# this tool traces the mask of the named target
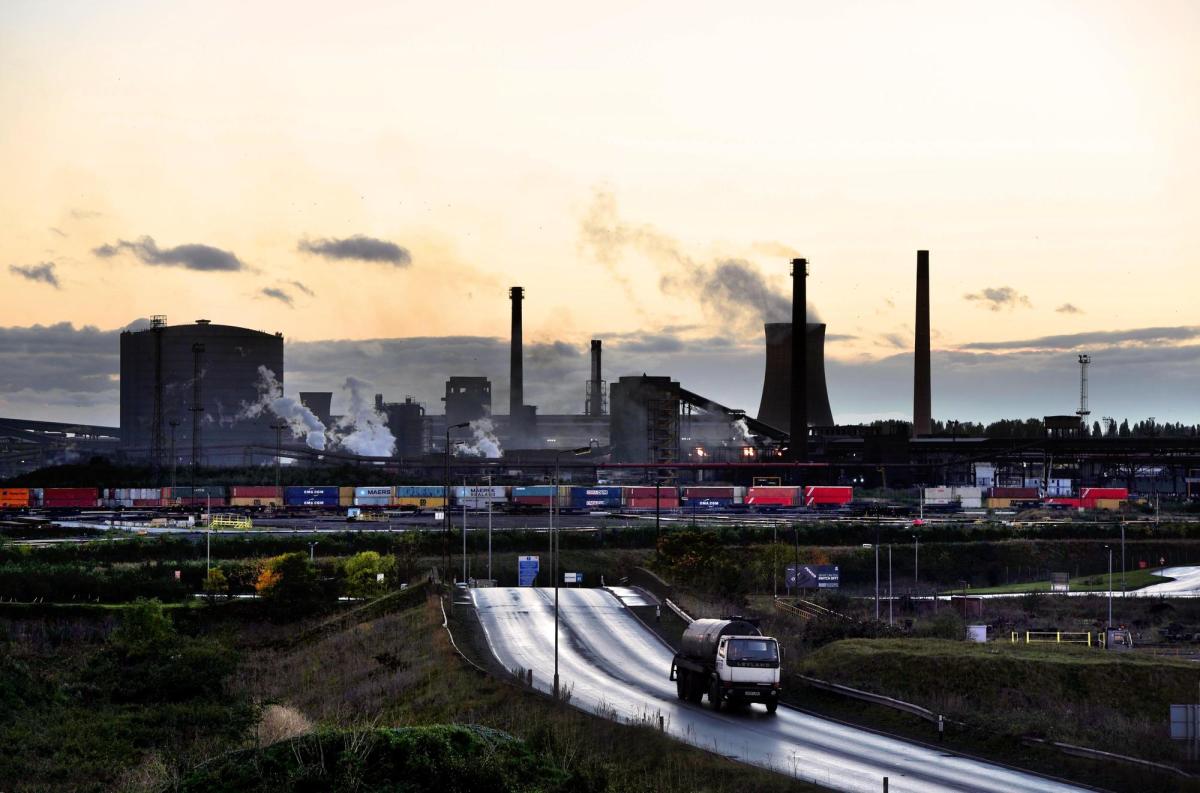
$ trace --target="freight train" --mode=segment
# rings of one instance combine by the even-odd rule
[[[0,488],[0,508],[83,509],[87,508],[140,509],[180,507],[289,508],[317,510],[356,507],[369,510],[396,509],[417,511],[459,506],[478,511],[489,507],[508,512],[539,511],[553,506],[563,512],[683,510],[688,511],[771,511],[804,507],[818,509],[843,507],[854,498],[851,487],[816,486],[778,487],[692,486],[672,487],[599,485],[589,486],[528,485],[524,486],[453,486],[448,495],[441,485],[325,486],[293,486],[208,485],[193,487],[136,488]]]

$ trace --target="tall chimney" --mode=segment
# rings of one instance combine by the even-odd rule
[[[587,415],[595,417],[603,416],[603,398],[604,392],[602,376],[601,359],[602,341],[594,338],[591,342],[591,373],[587,409]]]
[[[931,386],[929,276],[929,251],[919,250],[917,255],[915,344],[914,381],[914,407],[913,430],[915,436],[925,436],[931,434]]]
[[[807,375],[808,371],[806,333],[806,281],[808,274],[807,259],[798,258],[792,260],[793,295],[792,300],[791,371],[790,396],[790,441],[789,454],[792,461],[806,461],[808,455],[807,442],[808,428],[807,405]]]
[[[510,398],[509,419],[514,433],[520,430],[524,417],[523,376],[522,307],[524,291],[523,287],[515,286],[510,288],[509,294],[512,304],[511,317],[510,374]]]

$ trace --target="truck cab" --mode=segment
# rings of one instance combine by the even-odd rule
[[[721,687],[720,699],[735,706],[753,702],[763,702],[772,713],[778,696],[780,679],[780,655],[777,640],[771,637],[757,636],[722,636],[718,645],[715,671]]]

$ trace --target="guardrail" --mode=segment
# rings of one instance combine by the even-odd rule
[[[1066,754],[1091,759],[1120,762],[1172,773],[1187,778],[1192,778],[1194,775],[1174,766],[1166,764],[1089,748],[1043,739],[1031,737],[1022,737],[1022,742],[1029,745],[1041,745],[1055,748]]]
[[[939,725],[939,733],[944,723],[944,717],[916,704],[906,702],[882,695],[853,688],[843,685],[821,680],[804,675],[796,676],[807,685],[887,707],[914,715]]]
[[[663,601],[680,619],[689,624],[695,620],[691,617],[672,601],[668,598]]]

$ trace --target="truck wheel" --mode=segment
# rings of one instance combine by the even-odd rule
[[[688,700],[695,704],[699,704],[702,700],[704,693],[702,678],[699,675],[689,672],[688,685],[689,693]]]
[[[768,699],[766,703],[766,707],[768,714],[775,714],[777,710],[778,706],[778,699]]]
[[[719,711],[721,708],[721,694],[720,681],[716,678],[714,678],[711,683],[709,690],[709,701],[714,711]]]
[[[685,700],[687,696],[687,688],[685,680],[685,676],[686,672],[682,669],[678,669],[676,675],[676,681],[677,697],[681,700]]]

